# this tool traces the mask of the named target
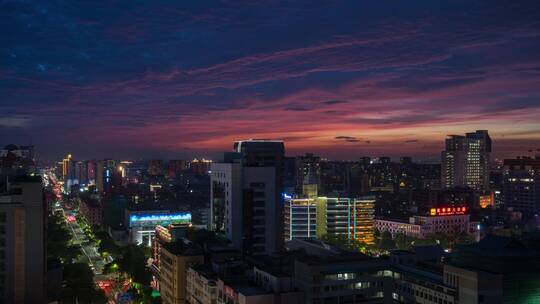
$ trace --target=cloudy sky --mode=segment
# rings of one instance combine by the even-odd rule
[[[311,151],[334,159],[354,159],[364,155],[409,155],[426,159],[437,159],[446,135],[488,128],[494,141],[495,155],[501,157],[518,155],[540,147],[540,1],[436,1],[359,1],[100,1],[0,1],[0,128],[0,143],[35,144],[42,158],[58,158],[70,151],[77,159],[97,157],[137,158],[142,157],[184,158],[199,155],[213,157],[220,151],[231,150],[233,140],[252,138],[277,138],[285,140],[288,154],[293,155]]]

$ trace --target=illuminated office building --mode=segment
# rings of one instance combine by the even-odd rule
[[[370,198],[360,198],[356,199],[344,198],[338,198],[318,197],[307,199],[288,199],[285,204],[284,225],[284,235],[286,240],[312,238],[320,238],[325,235],[343,236],[349,239],[354,239],[369,244],[373,244],[374,240],[374,199]]]
[[[69,168],[72,157],[71,153],[70,155],[69,153],[66,158],[63,159],[62,164],[62,176],[64,180],[68,178],[68,176]]]
[[[317,220],[316,204],[314,199],[290,199],[285,201],[284,220],[284,240],[317,238],[317,225],[316,218]]]
[[[478,190],[487,190],[489,187],[489,165],[491,149],[491,139],[487,130],[477,130],[476,132],[466,133],[466,136],[456,135],[452,135],[447,138],[445,142],[445,150],[441,154],[442,168],[441,173],[442,183],[445,188],[461,187],[467,187]]]

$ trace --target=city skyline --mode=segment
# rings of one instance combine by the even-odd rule
[[[0,303],[287,304],[423,303],[436,304],[494,303],[540,303],[540,1],[463,0],[431,0],[233,1],[229,0],[81,1],[0,0],[0,25],[5,31],[0,44]]]
[[[284,139],[289,156],[311,152],[333,159],[355,159],[364,155],[412,156],[419,159],[438,160],[447,135],[487,129],[493,137],[493,158],[515,157],[540,148],[539,54],[540,42],[539,7],[532,1],[505,3],[493,1],[436,3],[427,1],[412,3],[354,2],[326,3],[299,2],[274,7],[268,3],[238,4],[223,2],[208,6],[196,3],[98,4],[49,4],[5,2],[1,6],[2,26],[11,29],[1,47],[3,69],[0,75],[0,136],[5,143],[36,144],[43,159],[58,159],[68,152],[83,158],[189,158],[197,156],[216,157],[222,151],[230,150],[232,141],[253,138]]]

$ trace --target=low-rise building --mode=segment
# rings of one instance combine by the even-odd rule
[[[471,232],[470,221],[470,216],[467,212],[469,207],[449,207],[447,208],[431,208],[429,216],[416,216],[410,217],[408,222],[403,220],[383,219],[375,219],[375,229],[381,232],[389,231],[392,235],[401,234],[418,238],[424,238],[431,234],[457,235]]]
[[[357,198],[354,199],[346,198],[314,197],[316,198],[288,199],[285,204],[284,217],[284,235],[286,240],[299,239],[320,238],[326,235],[342,236],[350,239],[354,239],[369,244],[374,244],[374,204],[375,200],[371,197]]]

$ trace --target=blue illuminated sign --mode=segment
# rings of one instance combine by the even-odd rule
[[[292,199],[292,196],[285,193],[282,194],[284,199]]]
[[[130,215],[129,219],[130,223],[139,222],[174,222],[179,223],[177,222],[184,223],[191,222],[192,217],[190,212],[181,212],[183,213],[163,214],[159,214],[137,215]]]

